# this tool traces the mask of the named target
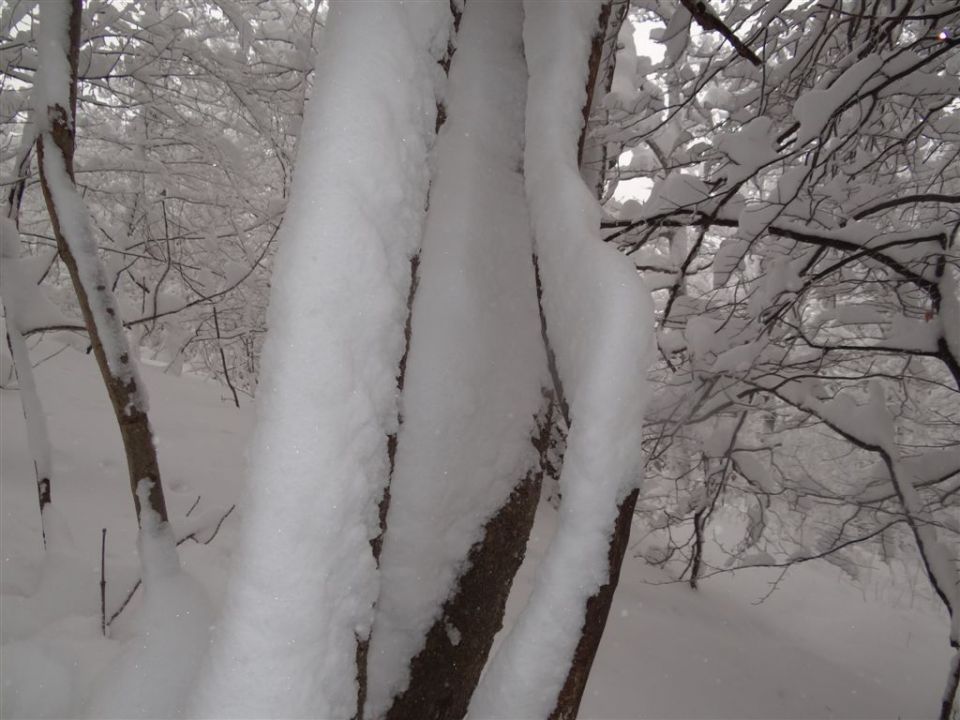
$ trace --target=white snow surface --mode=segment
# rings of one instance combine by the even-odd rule
[[[367,717],[382,717],[392,697],[409,683],[409,664],[453,589],[472,545],[482,539],[483,525],[506,501],[512,489],[535,469],[539,459],[530,441],[543,400],[541,389],[549,382],[540,329],[532,254],[532,240],[521,173],[526,71],[521,45],[522,5],[518,0],[466,4],[451,68],[447,118],[436,144],[435,169],[419,269],[420,280],[413,305],[411,343],[406,370],[396,464],[390,487],[390,504],[381,558],[381,587],[369,652]]]
[[[863,86],[883,65],[882,57],[872,53],[845,70],[828,88],[814,88],[801,95],[794,104],[793,115],[800,123],[797,138],[797,147],[801,147],[822,133],[832,115],[858,92]]]
[[[524,45],[529,73],[525,155],[526,190],[540,265],[547,332],[554,349],[571,420],[560,484],[562,494],[557,531],[541,564],[530,600],[489,664],[472,700],[469,715],[475,718],[508,717],[544,718],[553,710],[583,624],[586,601],[607,579],[607,554],[618,503],[639,480],[641,450],[635,439],[641,430],[646,399],[645,372],[653,348],[652,303],[631,261],[599,241],[600,206],[580,178],[576,159],[591,37],[598,28],[599,3],[543,3],[530,1],[524,4]]]
[[[946,640],[950,622],[916,565],[874,563],[861,569],[860,582],[852,583],[835,568],[819,562],[801,564],[779,581],[779,589],[761,603],[780,572],[761,568],[709,578],[696,593],[636,557],[642,547],[628,553],[608,625],[584,696],[582,718],[858,718],[935,717],[951,651]],[[70,525],[63,552],[43,552],[32,466],[15,389],[0,387],[0,544],[3,548],[0,596],[0,716],[14,718],[80,718],[101,675],[139,632],[145,607],[139,591],[105,638],[100,634],[98,598],[100,529],[107,526],[107,612],[112,614],[140,574],[135,548],[137,528],[129,493],[122,447],[113,429],[116,423],[92,356],[67,349],[36,367],[37,384],[50,419],[55,477],[70,478],[55,489],[54,502],[67,516],[49,524],[48,535]],[[222,388],[187,374],[176,378],[145,364],[142,376],[150,391],[169,508],[176,535],[181,538],[195,514],[236,501],[253,419],[252,405],[242,399],[239,411]],[[216,608],[222,604],[239,520],[234,512],[210,546],[187,541],[178,549],[184,569],[197,579]],[[507,629],[523,607],[557,519],[556,512],[544,502],[507,610]],[[741,539],[740,529],[732,527],[716,538],[728,547]],[[46,342],[32,352],[40,359],[59,349]],[[721,548],[712,545],[712,563],[723,561]],[[187,519],[183,517],[200,494],[200,507]]]
[[[775,147],[776,141],[776,129],[772,119],[765,116],[758,116],[747,123],[736,132],[725,133],[720,135],[716,143],[717,149],[727,155],[733,165],[726,167],[727,184],[730,185],[747,180],[767,165],[777,161],[778,155]]]
[[[388,472],[387,436],[397,425],[396,377],[402,349],[411,258],[420,243],[428,177],[427,151],[436,118],[431,55],[410,28],[403,4],[374,1],[333,3],[328,13],[328,41],[317,62],[319,73],[304,121],[295,178],[276,263],[258,396],[258,423],[252,447],[242,528],[227,602],[189,712],[204,717],[350,717],[357,711],[356,646],[370,630],[379,583],[369,540],[378,532],[377,507]]]
[[[149,481],[141,481],[137,491],[141,504],[141,526],[137,543],[143,569],[143,604],[135,634],[100,675],[85,714],[88,718],[171,718],[182,717],[184,703],[208,644],[212,612],[205,590],[196,579],[181,569],[172,529],[168,522],[162,522],[149,505]]]
[[[40,12],[37,33],[37,50],[40,61],[34,79],[33,91],[34,116],[39,132],[50,131],[49,109],[58,105],[68,114],[67,121],[72,124],[73,118],[69,116],[71,112],[69,98],[71,73],[68,57],[69,41],[69,27],[71,12],[71,2],[42,2],[40,6]]]

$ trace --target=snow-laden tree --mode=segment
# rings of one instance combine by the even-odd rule
[[[599,72],[612,5],[600,3],[546,5],[472,2],[453,13],[443,4],[342,3],[332,5],[313,98],[308,106],[274,280],[257,431],[241,541],[226,608],[190,711],[203,715],[461,717],[468,708],[476,716],[570,716],[576,712],[624,549],[623,509],[628,523],[640,475],[645,359],[652,344],[652,307],[629,260],[600,241],[600,204],[577,170],[583,123]],[[566,424],[559,527],[542,566],[540,583],[474,693],[529,532],[551,424]]]
[[[174,3],[88,2],[80,17],[73,91],[78,110],[72,117],[74,175],[89,215],[95,242],[132,347],[166,363],[168,371],[178,373],[184,364],[222,379],[238,405],[240,393],[253,394],[256,380],[271,257],[289,183],[295,139],[307,87],[314,31],[322,22],[320,3]],[[4,317],[10,356],[24,408],[37,478],[41,513],[50,505],[54,492],[43,412],[33,382],[27,342],[40,333],[88,351],[92,346],[65,263],[59,262],[55,233],[41,192],[35,147],[45,110],[35,111],[40,62],[40,4],[25,0],[4,6],[0,19],[5,39],[0,60],[2,83],[2,153],[6,214],[17,228],[4,226]]]
[[[354,717],[574,717],[602,634],[637,508],[647,561],[671,565],[691,583],[729,567],[790,564],[825,557],[853,572],[865,557],[896,557],[920,567],[953,619],[950,643],[958,643],[957,533],[958,215],[957,10],[953,2],[856,3],[639,1],[390,3],[155,2],[90,4],[75,66],[80,110],[70,116],[92,153],[73,157],[95,225],[71,224],[65,231],[98,232],[114,288],[135,305],[123,318],[139,343],[172,359],[199,338],[211,339],[207,365],[236,391],[258,386],[259,417],[230,586],[208,653],[194,679],[206,630],[184,645],[157,642],[173,612],[207,616],[181,573],[169,593],[153,592],[144,647],[128,664],[148,669],[183,646],[179,675],[135,704],[146,674],[129,673],[93,701],[93,711],[215,716]],[[525,608],[490,655],[544,483],[557,503],[557,526]],[[16,36],[3,56],[11,119],[23,118],[22,91],[36,69],[31,3],[15,3],[1,20]],[[30,199],[28,135],[20,132],[4,157],[16,206],[25,187],[23,235],[31,255],[48,239]],[[279,246],[260,375],[258,315],[274,233]],[[9,325],[23,334],[67,325],[22,321],[27,294],[3,291]],[[721,557],[707,540],[716,517],[740,521],[744,537]],[[315,83],[298,131],[314,24],[325,23]],[[942,715],[950,715],[960,663],[955,655]],[[617,190],[644,179],[647,197],[623,201]],[[633,36],[652,27],[653,44],[637,50]],[[656,345],[660,360],[645,380]]]
[[[606,238],[628,253],[659,293],[661,365],[656,374],[660,388],[647,433],[653,459],[647,473],[656,479],[642,505],[647,529],[658,538],[645,554],[656,563],[679,561],[678,570],[695,585],[698,577],[732,567],[763,565],[787,568],[797,562],[824,557],[853,573],[872,558],[904,558],[923,567],[930,586],[954,621],[948,642],[959,651],[957,568],[958,393],[960,389],[957,234],[960,196],[956,28],[960,15],[954,3],[928,2],[867,11],[852,4],[730,3],[719,11],[687,4],[654,33],[665,45],[664,60],[655,66],[634,63],[630,70],[644,91],[617,77],[606,110],[612,119],[594,139],[632,152],[628,162],[614,170],[621,180],[652,180],[649,199],[613,208]],[[704,557],[711,517],[742,517],[743,539],[723,557]],[[959,654],[952,663],[941,713],[948,717],[960,676]],[[649,21],[662,15],[663,7],[650,2],[639,17]],[[727,52],[716,52],[722,37],[737,40]]]
[[[88,2],[83,10],[78,61],[78,182],[91,213],[94,229],[126,326],[136,332],[133,340],[176,372],[185,365],[221,377],[233,394],[254,393],[271,258],[292,170],[295,142],[312,63],[312,38],[322,22],[320,3],[163,2]],[[35,163],[31,92],[37,67],[38,3],[12,2],[0,18],[7,41],[2,56],[4,145],[2,159],[9,197],[17,201],[20,230],[28,253],[47,259],[42,285],[64,314],[34,317],[26,335],[59,330],[61,339],[80,344],[75,334],[83,329],[61,265],[48,257],[55,243],[42,202]]]
[[[176,548],[178,541],[170,527],[145,389],[139,373],[139,338],[129,338],[116,293],[119,278],[130,266],[111,273],[98,247],[96,223],[77,180],[77,119],[83,22],[80,0],[41,3],[35,16],[28,16],[32,3],[19,4],[3,20],[8,26],[29,24],[30,44],[10,43],[5,72],[25,58],[32,72],[30,93],[32,125],[20,129],[6,214],[2,228],[4,245],[3,294],[9,335],[37,478],[43,529],[52,567],[72,548],[65,516],[51,508],[49,442],[24,340],[26,333],[55,329],[83,329],[98,366],[119,426],[139,530],[137,543],[141,562],[141,578],[133,589],[144,588],[144,612],[140,640],[129,645],[118,660],[111,687],[88,698],[92,715],[124,716],[136,711],[165,717],[180,711],[183,691],[195,672],[207,626],[208,604],[197,581],[181,571]],[[35,139],[40,189],[60,261],[66,269],[82,319],[80,327],[50,321],[49,302],[37,285],[50,271],[48,254],[44,273],[34,273],[35,259],[20,259],[18,220],[24,226],[23,202],[30,182],[30,151]],[[143,321],[155,321],[163,315],[217,299],[209,296],[183,303],[179,309],[162,311],[155,300]],[[174,265],[168,236],[166,266],[153,290],[155,296]],[[107,7],[106,12],[114,21],[118,7]],[[102,630],[106,632],[106,608],[102,606]],[[163,206],[164,231],[169,233],[166,210]],[[176,669],[170,667],[174,650],[178,655]],[[23,112],[14,100],[14,118]],[[82,57],[90,67],[91,56]]]

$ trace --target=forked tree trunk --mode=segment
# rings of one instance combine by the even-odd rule
[[[81,0],[53,0],[41,4],[41,16],[38,82],[48,99],[47,115],[36,119],[41,131],[38,136],[38,156],[42,189],[61,258],[70,273],[93,350],[118,421],[126,456],[138,522],[148,510],[160,524],[168,520],[153,435],[148,419],[146,398],[138,375],[136,358],[131,354],[118,308],[104,268],[99,258],[88,215],[74,182],[75,118],[77,90],[77,74],[81,21]],[[64,77],[61,70],[66,61],[70,77]]]
[[[552,355],[543,313],[541,309],[542,330],[554,386],[541,419],[539,437],[533,439],[541,455],[541,471],[520,483],[505,505],[486,524],[483,538],[469,553],[466,572],[461,576],[454,594],[444,603],[441,614],[427,635],[425,646],[411,663],[411,678],[407,689],[395,699],[386,716],[391,720],[422,718],[452,719],[464,717],[496,633],[502,625],[503,613],[513,579],[522,561],[538,502],[543,467],[547,465],[546,455],[557,425],[569,421],[562,388]],[[551,718],[575,718],[607,618],[628,542],[631,523],[638,493],[635,489],[621,503],[613,529],[608,557],[608,580],[586,604],[583,632]],[[603,5],[591,53],[587,100],[583,111],[585,119],[590,116],[592,102],[608,90],[613,73],[615,40],[625,15],[626,4],[611,1]],[[599,194],[603,188],[605,163],[601,161],[591,184]],[[578,149],[578,158],[583,161],[587,130],[585,125]]]

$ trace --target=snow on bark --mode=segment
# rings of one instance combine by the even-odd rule
[[[140,380],[135,362],[120,360],[125,356],[130,359],[130,348],[122,325],[115,297],[109,289],[111,285],[105,269],[100,260],[87,209],[68,174],[63,158],[59,153],[49,151],[43,154],[43,168],[56,208],[60,226],[77,264],[78,276],[87,294],[91,310],[111,373],[124,383],[134,380],[140,391],[132,400],[135,404],[130,408],[147,411],[146,393]],[[110,317],[117,318],[116,322],[110,321]]]
[[[571,419],[560,483],[562,495],[557,532],[539,569],[535,588],[524,610],[487,669],[471,704],[470,716],[544,718],[554,709],[582,629],[586,603],[608,579],[608,550],[619,503],[637,483],[641,465],[640,434],[647,395],[645,374],[652,347],[652,303],[631,262],[599,241],[600,206],[578,174],[576,152],[582,121],[588,56],[600,9],[599,3],[525,3],[524,42],[529,72],[525,159],[526,187],[542,277],[547,332],[555,351]]]
[[[73,127],[72,106],[70,100],[71,72],[68,50],[70,44],[69,33],[72,4],[70,0],[41,3],[36,43],[38,56],[42,58],[35,75],[32,95],[35,111],[35,120],[38,132],[48,132],[52,125],[50,113],[59,107],[66,115],[67,124]]]
[[[904,513],[912,530],[930,581],[948,609],[951,617],[950,645],[960,651],[960,575],[957,570],[956,552],[953,552],[939,540],[935,525],[912,481],[910,474],[902,469],[899,457],[896,453],[896,447],[891,445],[887,448],[891,478],[903,507]]]
[[[108,276],[100,259],[88,211],[74,181],[73,168],[75,137],[72,119],[80,38],[80,0],[70,2],[44,3],[41,8],[40,36],[36,93],[51,104],[34,114],[38,126],[38,162],[43,193],[61,258],[69,271],[96,359],[116,416],[123,441],[138,520],[142,510],[136,490],[140,482],[148,480],[152,489],[149,494],[151,508],[165,521],[167,516],[153,434],[147,414],[147,396],[139,375],[137,359],[131,352]]]
[[[814,138],[821,134],[833,114],[854,96],[864,85],[883,65],[882,58],[876,54],[867,56],[847,69],[826,88],[820,87],[809,90],[798,98],[793,107],[793,115],[800,124],[797,136],[797,147],[801,147]]]
[[[131,351],[107,274],[100,259],[88,211],[76,187],[72,168],[75,139],[72,115],[79,41],[80,2],[75,1],[42,4],[36,95],[41,104],[35,115],[39,130],[38,151],[42,189],[61,256],[70,273],[101,374],[111,400],[123,440],[140,529],[138,543],[144,580],[144,609],[142,633],[126,648],[123,662],[109,674],[92,702],[96,716],[173,717],[196,670],[206,639],[204,629],[208,627],[205,598],[194,580],[180,571],[175,542],[167,520],[153,433],[146,413],[147,401],[136,358]]]
[[[960,362],[960,249],[949,248],[943,273],[939,281],[939,290],[941,299],[940,310],[940,316],[942,323],[942,336],[951,355]],[[956,237],[954,243],[960,242],[960,237]]]
[[[929,581],[947,609],[951,620],[949,636],[949,642],[954,651],[941,704],[940,719],[945,720],[954,716],[954,708],[960,675],[960,599],[960,576],[956,549],[940,542],[935,523],[914,485],[910,475],[902,466],[897,447],[892,440],[893,430],[893,417],[887,410],[891,440],[883,444],[884,456],[896,493],[901,503],[905,518],[911,529]],[[874,388],[872,395],[879,396],[882,391]]]
[[[319,76],[305,115],[294,184],[276,264],[258,397],[259,411],[234,570],[225,608],[190,711],[199,715],[227,717],[350,717],[357,708],[357,642],[368,635],[379,586],[370,540],[379,532],[378,504],[388,473],[387,437],[397,423],[397,367],[403,351],[411,259],[420,242],[428,182],[427,149],[434,128],[433,59],[421,35],[415,33],[403,4],[390,2],[333,3],[329,11],[328,42],[317,61]]]
[[[29,318],[36,315],[36,308],[47,306],[57,312],[50,301],[25,271],[26,262],[19,259],[19,232],[14,222],[7,217],[0,217],[0,286],[5,314],[6,335],[18,381],[19,395],[27,432],[27,443],[34,465],[45,546],[54,538],[48,538],[46,516],[51,496],[51,451],[46,419],[37,389],[32,366],[23,331],[29,327]]]
[[[368,717],[382,717],[393,696],[407,687],[411,658],[422,648],[427,633],[451,595],[471,547],[482,539],[484,523],[505,503],[513,488],[536,468],[539,459],[531,441],[548,374],[541,337],[532,255],[532,241],[521,172],[526,72],[521,46],[522,8],[520,2],[466,4],[450,74],[446,121],[437,141],[434,177],[419,269],[421,277],[413,307],[412,336],[405,377],[402,423],[381,561],[381,588],[369,654]]]

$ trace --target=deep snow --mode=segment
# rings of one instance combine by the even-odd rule
[[[697,593],[682,584],[659,585],[668,578],[630,553],[582,708],[583,718],[867,718],[934,716],[949,660],[947,617],[932,601],[924,579],[916,570],[891,573],[881,566],[865,574],[863,585],[853,585],[833,566],[808,564],[791,571],[773,595],[756,606],[778,574],[760,568],[705,580]],[[50,424],[55,474],[54,500],[70,527],[73,552],[44,560],[33,477],[17,395],[5,379],[0,395],[0,544],[3,560],[0,576],[2,717],[80,717],[96,683],[116,681],[98,674],[137,637],[143,615],[139,592],[104,640],[99,633],[99,560],[101,527],[107,527],[107,614],[121,602],[138,575],[135,519],[119,437],[93,358],[68,349],[37,367],[37,381]],[[189,524],[183,517],[199,494],[202,500],[196,511],[218,515],[238,497],[252,421],[252,405],[236,410],[218,385],[189,377],[175,378],[146,365],[142,374],[149,390],[174,531],[182,534]],[[179,547],[184,570],[199,580],[215,609],[222,605],[229,555],[236,538],[236,512],[209,546],[186,542]],[[543,552],[556,519],[552,509],[541,508],[528,561],[517,580],[507,616],[513,618],[530,589],[534,564]],[[31,353],[37,360],[57,349],[48,343]],[[175,654],[170,668],[182,660]]]

